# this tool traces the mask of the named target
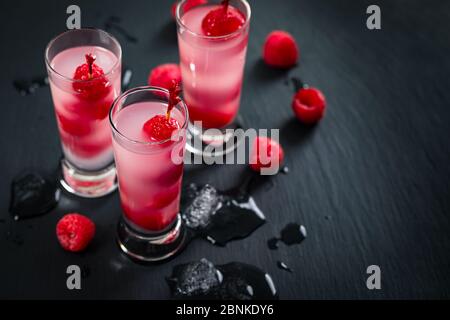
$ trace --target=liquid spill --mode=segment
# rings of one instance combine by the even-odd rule
[[[278,249],[278,239],[276,238],[272,238],[268,240],[268,245],[269,249],[274,250]]]
[[[278,299],[277,291],[270,275],[255,266],[238,262],[232,262],[222,265],[216,266],[205,258],[198,261],[177,265],[173,268],[171,276],[166,279],[171,290],[172,297],[178,299],[197,299],[246,300],[269,299]]]
[[[302,225],[295,223],[288,223],[282,230],[279,238],[274,237],[268,240],[268,245],[269,249],[274,250],[278,248],[278,243],[280,241],[289,246],[296,244],[299,244],[305,240],[307,236],[306,228]]]

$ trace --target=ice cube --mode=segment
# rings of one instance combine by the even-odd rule
[[[219,271],[211,262],[204,258],[199,261],[192,262],[176,266],[173,271],[172,276],[167,280],[175,297],[190,297],[206,295],[212,292],[220,285],[222,277]]]
[[[59,200],[60,192],[55,183],[37,173],[24,173],[15,178],[12,182],[11,187],[11,191],[10,212],[16,220],[27,218],[43,214],[54,208]]]
[[[210,222],[212,217],[220,207],[221,201],[221,196],[215,188],[210,185],[206,184],[199,190],[197,192],[191,203],[187,207],[184,211],[183,216],[187,226],[192,229],[204,229]]]

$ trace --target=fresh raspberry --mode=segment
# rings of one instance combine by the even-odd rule
[[[82,98],[91,100],[95,100],[100,98],[107,94],[109,90],[107,78],[104,75],[104,70],[94,63],[96,56],[91,54],[86,54],[85,56],[86,62],[76,68],[73,78],[74,80],[78,80],[73,83],[73,87],[76,92],[79,93]]]
[[[207,3],[207,0],[187,0],[184,4],[183,8],[183,12],[186,12],[195,7]],[[176,14],[176,8],[179,1],[176,1],[176,2],[172,4],[171,11],[172,16],[175,20]]]
[[[219,8],[212,10],[206,15],[202,21],[202,30],[206,36],[222,36],[230,34],[241,28],[245,22],[245,18],[244,14],[237,9],[229,5],[229,0],[224,0]]]
[[[292,105],[293,110],[297,118],[304,123],[311,124],[315,123],[320,120],[323,116],[325,111],[326,105],[326,101],[324,96],[321,91],[315,88],[303,88],[298,91],[294,96],[293,100]]]
[[[154,68],[150,73],[148,79],[148,84],[151,86],[161,87],[167,89],[171,87],[173,79],[177,84],[181,85],[181,73],[180,68],[178,64],[170,63],[162,64]]]
[[[77,252],[84,250],[93,238],[95,233],[95,225],[90,219],[83,215],[76,213],[69,213],[62,217],[57,224],[56,229],[56,233],[58,240],[63,248],[68,251]]]
[[[267,37],[264,44],[263,51],[263,58],[266,64],[276,67],[283,68],[288,68],[294,66],[297,62],[299,54],[298,47],[294,38],[288,33],[284,31],[277,30],[270,33]]]
[[[172,118],[168,118],[164,115],[156,115],[146,122],[144,123],[143,130],[152,141],[161,141],[166,140],[171,138],[173,131],[180,127],[176,119]]]
[[[280,166],[284,159],[284,152],[281,146],[275,141],[267,137],[261,136],[256,138],[253,144],[252,151],[250,158],[250,168],[257,172],[260,172],[261,168],[278,167]]]

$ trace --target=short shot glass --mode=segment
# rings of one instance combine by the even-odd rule
[[[61,184],[68,192],[85,197],[99,197],[114,191],[117,187],[111,136],[108,120],[109,110],[114,100],[119,96],[121,88],[121,47],[117,40],[105,31],[87,28],[70,30],[59,35],[50,42],[45,51],[45,60],[59,133],[64,156],[61,162],[62,174]],[[95,58],[91,69],[87,69],[86,54]]]
[[[140,87],[129,90],[121,95],[114,103],[110,111],[110,122],[113,138],[113,146],[119,184],[120,199],[123,212],[118,225],[118,243],[123,252],[133,259],[146,262],[159,261],[171,257],[183,247],[185,235],[183,222],[180,216],[180,196],[182,184],[183,168],[183,162],[186,140],[186,130],[188,122],[188,109],[182,100],[171,110],[171,116],[179,123],[179,129],[173,132],[171,138],[161,141],[149,141],[143,130],[145,122],[155,116],[166,114],[169,98],[169,92],[165,89],[154,87]]]

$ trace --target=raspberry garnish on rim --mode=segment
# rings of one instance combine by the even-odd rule
[[[88,64],[88,68],[89,72],[88,73],[89,79],[92,79],[93,70],[93,66],[95,59],[96,61],[96,56],[92,54],[86,54],[85,56],[87,64]]]
[[[80,82],[74,82],[73,87],[83,98],[90,99],[96,99],[104,96],[108,91],[108,83],[107,79],[104,75],[103,69],[96,64],[95,65],[96,56],[91,53],[85,55],[86,63],[81,65],[76,68],[73,78],[75,80],[80,80]]]
[[[177,105],[181,100],[179,96],[181,92],[181,87],[177,81],[173,80],[170,88],[169,89],[169,98],[167,110],[165,115],[158,115],[153,117],[144,123],[143,130],[152,141],[161,141],[165,140],[170,139],[174,131],[180,128],[180,126],[177,120],[171,117],[171,112],[175,105]]]
[[[169,121],[170,117],[170,114],[175,105],[179,103],[181,100],[179,96],[182,90],[180,85],[178,81],[172,79],[172,83],[169,89],[169,99],[167,111],[166,116]]]
[[[241,28],[245,22],[245,16],[238,9],[234,7],[229,5],[229,0],[225,0],[221,2],[221,7],[210,11],[204,18],[202,22],[202,29],[205,35],[210,36],[222,36],[230,34]]]

